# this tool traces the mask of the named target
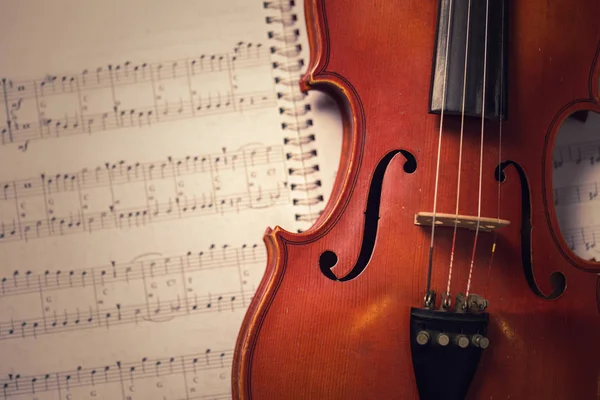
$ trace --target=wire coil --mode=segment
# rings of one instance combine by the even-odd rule
[[[285,146],[287,167],[290,179],[290,188],[293,194],[293,204],[303,208],[298,210],[295,216],[295,220],[312,224],[321,215],[324,199],[321,182],[318,178],[319,167],[317,161],[318,152],[315,146],[315,136],[311,114],[312,110],[308,100],[308,95],[299,90],[299,80],[304,69],[305,62],[302,57],[303,49],[301,42],[300,29],[294,26],[302,21],[295,12],[296,2],[292,0],[272,0],[263,2],[264,9],[269,10],[266,19],[266,23],[274,27],[268,31],[268,37],[272,44],[269,48],[273,58],[274,82],[276,86],[280,114],[282,118],[281,128],[285,133],[283,141]]]

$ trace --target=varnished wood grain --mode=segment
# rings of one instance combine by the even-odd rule
[[[312,61],[302,83],[303,89],[325,89],[339,100],[344,120],[344,139],[338,179],[325,211],[312,230],[298,235],[275,227],[264,234],[269,256],[267,272],[245,318],[236,349],[232,380],[235,399],[404,399],[417,399],[409,342],[409,308],[423,305],[431,229],[413,225],[415,213],[432,210],[439,124],[439,116],[427,113],[438,1],[430,0],[305,0]],[[565,275],[568,287],[560,299],[547,300],[535,295],[525,280],[521,252],[521,183],[514,167],[508,167],[501,188],[501,217],[512,222],[500,231],[491,272],[487,282],[493,233],[480,234],[471,290],[488,298],[490,348],[485,351],[469,393],[469,399],[600,399],[600,312],[597,298],[599,265],[574,256],[560,234],[552,199],[552,151],[557,130],[568,115],[582,109],[600,111],[597,83],[600,71],[600,4],[597,0],[511,1],[509,59],[509,119],[503,124],[502,161],[512,160],[524,169],[531,195],[531,259],[536,282],[544,294],[551,293],[550,276],[555,270]],[[334,271],[339,278],[349,272],[360,252],[367,196],[374,169],[385,154],[396,149],[408,150],[417,158],[417,170],[409,175],[403,170],[404,157],[398,153],[387,170],[383,183],[379,225],[373,255],[366,269],[354,281],[338,282],[327,279],[319,269],[319,255],[329,249],[340,257]],[[454,214],[460,120],[448,118],[444,124],[437,212]],[[464,140],[460,214],[477,215],[480,121],[468,122]],[[498,190],[493,171],[498,163],[498,123],[489,121],[485,127],[482,217],[497,217]],[[439,294],[446,288],[452,229],[437,229],[432,286]],[[451,292],[465,291],[474,232],[459,231]],[[440,365],[440,374],[453,365]]]

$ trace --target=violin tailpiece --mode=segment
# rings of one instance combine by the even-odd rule
[[[489,341],[486,336],[488,321],[488,314],[484,312],[455,312],[441,311],[422,308],[412,308],[410,326],[412,362],[420,400],[444,399],[449,400],[461,400],[465,398],[478,366],[483,350],[489,346]]]

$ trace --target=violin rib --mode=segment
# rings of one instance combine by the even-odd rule
[[[490,54],[491,60],[505,59],[505,69],[489,75],[508,79],[485,86],[497,91],[506,86],[506,98],[491,95],[490,117],[482,123],[478,96],[482,87],[481,68],[473,67],[467,91],[472,112],[465,119],[460,154],[461,114],[457,113],[456,90],[462,82],[450,81],[453,103],[441,125],[440,107],[431,106],[436,62],[436,46],[441,46],[439,16],[449,0],[305,0],[311,60],[300,86],[305,90],[324,90],[339,102],[344,128],[339,173],[326,209],[310,231],[295,234],[276,227],[266,230],[264,239],[268,254],[267,270],[243,321],[235,351],[232,375],[233,398],[237,400],[352,399],[428,400],[430,391],[416,376],[438,377],[446,399],[600,399],[600,264],[576,257],[560,233],[552,192],[553,149],[558,129],[569,115],[582,110],[600,111],[600,2],[596,0],[490,0],[492,13],[504,9],[506,21],[493,14],[495,41],[491,49],[504,49],[506,54]],[[448,285],[457,196],[461,195],[458,214],[463,228],[457,230],[450,289],[452,303],[444,308],[444,293]],[[462,358],[474,363],[465,382],[453,393],[448,379]],[[430,284],[436,294],[431,309],[424,304],[431,253],[432,257]],[[442,221],[436,221],[434,248],[430,254],[434,200]],[[498,45],[498,26],[503,22],[507,42]],[[461,68],[452,64],[450,79],[462,79]],[[469,0],[454,0],[455,9],[464,12]],[[485,226],[477,232],[471,226],[479,214]],[[457,186],[459,153],[462,157],[460,193]],[[454,49],[454,63],[467,51]],[[472,15],[482,17],[482,0]],[[461,358],[460,348],[468,349],[472,356]],[[465,17],[455,17],[452,24],[464,23]],[[436,197],[438,150],[440,166]],[[479,18],[473,35],[482,30]],[[481,165],[481,203],[478,197]],[[503,125],[500,154],[500,119]],[[481,37],[470,42],[481,46]],[[455,37],[451,46],[461,46]]]

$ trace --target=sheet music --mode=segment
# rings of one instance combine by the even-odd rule
[[[293,231],[309,227],[323,205],[314,202],[314,187],[295,194],[289,186],[306,184],[307,171],[319,175],[311,163],[285,149],[283,137],[295,128],[282,133],[282,97],[302,96],[288,80],[300,78],[301,69],[290,69],[287,82],[275,83],[273,66],[301,48],[276,48],[267,33],[284,34],[281,25],[266,26],[266,17],[280,11],[257,0],[204,1],[188,0],[143,2],[108,0],[101,2],[23,0],[4,2],[0,39],[0,93],[0,260],[0,399],[230,399],[230,366],[239,325],[265,268],[266,256],[262,237],[266,227],[278,225]],[[339,136],[326,137],[338,125],[334,115],[322,118],[324,133],[311,152],[325,150],[320,199],[326,201],[337,167]],[[295,13],[303,20],[301,4]],[[308,98],[324,99],[313,93]]]
[[[575,118],[567,119],[558,134],[553,159],[553,181],[554,201],[562,234],[572,251],[579,256],[589,260],[600,260],[600,242],[600,210],[598,206],[600,181],[600,114],[589,112],[585,121]]]

